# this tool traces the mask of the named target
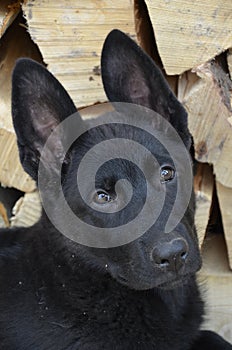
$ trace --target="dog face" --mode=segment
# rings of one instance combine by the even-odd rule
[[[89,268],[96,269],[110,275],[120,283],[134,289],[166,288],[170,289],[188,280],[199,268],[201,264],[194,222],[194,198],[192,194],[186,210],[175,227],[169,232],[165,232],[165,225],[173,208],[176,196],[178,173],[173,158],[158,139],[152,138],[147,130],[158,130],[164,134],[168,131],[162,129],[157,120],[147,113],[141,116],[140,121],[147,132],[127,121],[133,120],[133,113],[137,110],[132,108],[132,115],[128,116],[126,109],[117,103],[138,105],[161,115],[177,132],[184,146],[189,150],[191,145],[191,138],[187,126],[187,114],[168,87],[161,73],[148,56],[128,37],[115,29],[107,36],[102,53],[102,76],[104,88],[109,100],[115,104],[116,111],[102,115],[97,128],[94,120],[83,121],[77,111],[70,97],[57,80],[42,66],[28,59],[22,59],[17,62],[13,75],[12,110],[14,126],[16,131],[21,162],[25,170],[37,181],[40,162],[45,143],[57,126],[75,112],[76,120],[72,132],[78,131],[81,135],[72,145],[66,154],[65,146],[67,135],[64,128],[55,132],[43,160],[43,166],[49,175],[44,192],[50,189],[56,181],[61,181],[63,194],[72,212],[84,221],[96,228],[103,227],[106,231],[132,221],[141,210],[147,198],[155,196],[155,207],[159,207],[159,197],[165,192],[165,199],[156,221],[137,238],[123,245],[105,248],[90,247],[71,241],[61,235],[60,241],[65,255],[76,254]],[[107,139],[118,139],[126,157],[111,157],[101,165],[95,176],[94,190],[89,191],[90,183],[83,181],[81,190],[86,196],[87,206],[83,200],[77,185],[77,172],[82,159],[88,150]],[[128,139],[140,142],[157,160],[157,165],[149,169],[149,156],[141,157],[140,153],[132,152],[132,161],[127,159]],[[66,219],[62,208],[58,207],[56,197],[52,195],[49,199],[50,206],[56,216]],[[95,160],[104,158],[101,152],[95,154]],[[61,178],[57,180],[58,168],[61,168]],[[134,233],[128,231],[125,226],[125,235]],[[132,192],[128,191],[128,182],[131,186]],[[109,151],[106,145],[102,153]],[[117,114],[117,125],[113,120]],[[183,189],[182,197],[187,196]],[[121,190],[116,189],[118,183]],[[126,181],[119,183],[122,178]],[[145,179],[144,173],[148,174]]]

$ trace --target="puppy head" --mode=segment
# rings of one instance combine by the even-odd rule
[[[200,261],[194,222],[194,199],[192,195],[184,213],[170,232],[165,232],[165,226],[172,210],[177,196],[178,178],[184,178],[175,167],[175,160],[172,155],[174,150],[178,148],[174,141],[171,153],[165,148],[159,138],[151,136],[152,132],[158,130],[158,134],[167,138],[169,127],[178,134],[183,148],[190,149],[191,139],[187,126],[187,113],[172,93],[160,71],[149,57],[127,36],[118,30],[114,30],[107,36],[102,53],[102,78],[105,91],[115,110],[102,116],[97,123],[93,121],[83,121],[66,91],[56,79],[42,66],[29,59],[21,59],[17,62],[13,75],[12,104],[13,121],[17,137],[21,162],[25,170],[38,182],[41,168],[47,175],[42,177],[41,193],[47,194],[48,206],[56,219],[60,218],[73,241],[69,244],[65,238],[63,242],[66,252],[75,250],[86,264],[107,272],[119,282],[131,288],[140,289],[167,286],[172,287],[197,271],[200,265]],[[84,235],[82,225],[74,224],[69,220],[64,207],[59,205],[60,196],[64,196],[66,202],[74,215],[78,217],[90,227],[96,243],[98,228],[104,228],[105,245],[96,247],[92,244],[80,245],[80,237]],[[101,143],[102,147],[89,158],[88,166],[91,172],[92,163],[98,161],[100,165],[95,177],[91,179],[86,171],[86,181],[82,181],[82,187],[77,187],[77,176],[82,160],[93,146]],[[132,228],[128,224],[138,216],[146,202],[150,198],[149,217],[156,213],[157,217],[150,226],[146,227],[147,217],[145,213]],[[111,244],[112,228],[116,236],[118,226],[122,235],[131,239],[117,246]],[[120,140],[117,150],[121,150],[120,157],[110,151],[105,140]],[[150,151],[148,156],[133,150],[133,142],[137,142]],[[150,154],[157,159],[156,165],[151,167],[149,161]],[[184,199],[187,195],[183,181],[183,189],[180,198]],[[52,191],[56,184],[61,191],[54,193]],[[168,127],[162,128],[162,118]],[[128,159],[129,150],[133,159]],[[185,167],[182,163],[182,173]],[[70,145],[70,137],[73,141]]]

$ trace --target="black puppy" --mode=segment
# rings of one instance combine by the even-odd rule
[[[232,346],[216,334],[199,330],[203,316],[203,303],[196,283],[195,274],[201,264],[194,221],[194,199],[192,195],[184,216],[171,232],[164,233],[165,224],[174,204],[178,174],[170,154],[164,150],[161,144],[139,128],[125,124],[114,124],[112,114],[101,117],[101,123],[96,127],[93,121],[83,122],[78,115],[74,124],[81,130],[68,129],[82,134],[71,146],[66,154],[67,139],[64,128],[54,133],[41,162],[44,146],[52,131],[69,116],[77,112],[72,101],[62,86],[44,67],[28,59],[22,59],[17,62],[13,75],[12,109],[14,126],[16,131],[21,161],[24,168],[37,182],[40,163],[48,176],[41,180],[43,194],[49,193],[58,182],[59,168],[61,168],[61,180],[63,192],[69,206],[76,215],[97,229],[101,227],[111,228],[133,219],[141,209],[145,197],[150,195],[149,188],[156,187],[157,191],[165,191],[165,201],[157,220],[143,235],[121,246],[98,248],[80,244],[62,234],[52,223],[44,209],[39,222],[32,227],[1,230],[0,243],[0,349],[5,350],[153,350],[230,350]],[[149,57],[127,36],[116,30],[110,33],[105,42],[102,54],[102,75],[105,91],[110,101],[132,103],[152,109],[168,120],[180,136],[187,149],[191,148],[191,137],[187,128],[187,114],[168,87],[160,72]],[[84,204],[77,187],[77,170],[82,158],[91,147],[104,140],[120,138],[140,141],[158,159],[159,165],[145,182],[142,170],[146,168],[147,160],[134,153],[134,163],[126,159],[110,159],[103,164],[95,179],[96,191],[89,196],[89,207]],[[48,195],[48,207],[57,219],[63,221],[69,230],[73,229],[65,216],[63,209],[58,206],[59,199],[55,193],[52,198]],[[131,183],[133,192],[130,203],[124,208],[123,188],[117,196],[116,183],[120,179],[125,179]],[[144,116],[144,127],[156,128],[156,120],[152,120]],[[89,184],[84,183],[81,191],[88,192]],[[124,107],[119,112],[123,123]],[[111,208],[118,209],[116,214]],[[183,189],[183,198],[187,195]]]

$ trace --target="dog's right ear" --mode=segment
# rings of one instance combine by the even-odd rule
[[[72,114],[77,112],[75,105],[64,88],[58,81],[45,67],[30,59],[18,59],[13,73],[12,84],[12,110],[13,122],[16,133],[21,162],[26,172],[35,180],[37,180],[38,167],[42,150],[47,139],[59,123]],[[46,166],[51,168],[55,167],[59,159],[63,159],[64,153],[62,141],[62,135],[56,134],[53,139],[53,142],[50,149],[47,153]],[[77,117],[82,123],[81,119],[77,113]]]

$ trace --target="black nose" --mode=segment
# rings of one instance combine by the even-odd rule
[[[159,244],[158,244],[153,248],[152,255],[152,259],[156,265],[160,268],[165,268],[171,271],[178,271],[184,264],[188,255],[189,248],[186,240],[182,238],[177,238],[167,242],[163,242]]]

